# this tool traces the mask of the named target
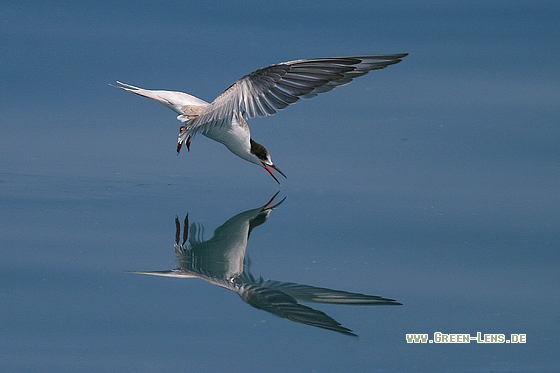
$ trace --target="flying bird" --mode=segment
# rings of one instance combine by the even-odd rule
[[[179,219],[175,218],[175,251],[178,268],[171,270],[147,271],[133,271],[132,273],[185,279],[197,278],[237,293],[243,301],[256,308],[288,320],[353,336],[356,334],[322,311],[300,303],[315,303],[370,306],[393,305],[402,304],[390,298],[289,282],[284,282],[256,277],[251,273],[247,249],[248,242],[253,229],[267,222],[272,211],[282,203],[284,199],[273,205],[277,192],[264,206],[242,212],[232,217],[215,230],[212,238],[205,240],[203,236],[204,227],[193,223],[189,225],[188,214],[185,218],[181,243],[181,225]]]
[[[223,144],[234,154],[245,160],[263,167],[278,182],[273,170],[286,177],[282,171],[275,166],[267,149],[252,139],[247,122],[249,118],[272,115],[301,99],[312,98],[319,94],[349,83],[355,78],[366,74],[372,70],[378,70],[400,62],[408,53],[401,54],[352,56],[289,61],[259,69],[243,77],[231,85],[211,103],[183,92],[160,90],[147,90],[117,81],[119,85],[115,87],[155,100],[179,114],[176,118],[185,124],[180,127],[177,148],[178,154],[184,144],[189,151],[192,138],[198,133]]]

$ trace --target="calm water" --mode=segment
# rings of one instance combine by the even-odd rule
[[[1,52],[0,199],[0,372],[205,371],[338,372],[554,372],[560,370],[559,343],[560,151],[560,88],[556,25],[560,7],[554,2],[536,4],[468,2],[447,6],[401,2],[383,6],[356,4],[348,7],[290,4],[279,7],[255,3],[195,5],[140,2],[137,6],[24,2],[0,7]],[[296,105],[270,118],[250,120],[254,139],[266,145],[276,163],[288,176],[279,187],[264,171],[231,155],[223,146],[197,136],[190,153],[174,154],[178,123],[169,109],[107,86],[117,79],[149,88],[179,89],[210,100],[236,79],[257,68],[279,61],[308,57],[395,52],[411,53],[402,63],[371,74],[323,96]],[[439,333],[526,334],[526,344],[407,344],[406,333]],[[328,289],[394,299],[403,305],[345,305],[307,302],[310,294],[348,296]],[[186,214],[193,229],[182,257],[176,253],[176,216],[182,225]],[[131,273],[177,270],[204,278],[168,278]],[[242,285],[254,290],[250,305],[236,294]],[[275,210],[259,211],[277,192]],[[324,322],[334,331],[305,324]]]

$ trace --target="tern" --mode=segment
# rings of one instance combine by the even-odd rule
[[[188,214],[184,220],[182,240],[180,219],[175,218],[175,251],[178,268],[171,270],[145,271],[132,271],[132,273],[186,279],[197,278],[237,293],[242,300],[253,307],[292,321],[349,335],[357,336],[352,330],[343,326],[333,318],[321,311],[300,303],[315,303],[370,306],[401,305],[401,303],[389,298],[290,282],[277,281],[254,276],[250,270],[250,262],[247,252],[247,246],[252,230],[268,221],[271,212],[286,199],[274,204],[277,193],[264,206],[242,212],[232,217],[215,230],[212,238],[205,240],[203,236],[204,227],[199,224],[189,223]]]
[[[184,123],[180,128],[177,147],[178,154],[184,144],[190,150],[191,139],[199,133],[226,146],[234,154],[247,161],[261,166],[280,184],[273,170],[286,177],[284,173],[275,166],[267,149],[252,139],[247,122],[249,118],[272,115],[301,99],[312,98],[319,94],[349,83],[355,78],[366,74],[372,70],[378,70],[400,62],[408,53],[397,54],[353,56],[296,60],[272,65],[255,71],[243,77],[231,85],[211,103],[183,92],[162,90],[148,90],[117,81],[119,85],[115,87],[155,100],[176,112],[178,120]]]

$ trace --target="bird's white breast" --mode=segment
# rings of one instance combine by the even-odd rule
[[[249,128],[245,120],[241,116],[234,112],[231,122],[231,125],[225,125],[213,128],[205,132],[204,135],[214,140],[223,144],[232,152],[238,156],[251,162],[253,162],[251,152],[250,139],[251,137]]]

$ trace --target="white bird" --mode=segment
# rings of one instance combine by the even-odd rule
[[[355,78],[366,74],[372,70],[378,70],[401,61],[408,53],[401,54],[353,56],[289,61],[256,70],[235,82],[211,103],[182,92],[159,90],[147,90],[120,82],[116,87],[154,100],[163,104],[179,114],[177,119],[185,123],[180,129],[177,148],[178,153],[184,143],[190,151],[190,140],[198,133],[223,144],[233,153],[243,159],[262,167],[279,183],[272,170],[278,171],[282,176],[286,177],[274,164],[267,149],[252,139],[246,120],[253,117],[271,115],[302,98],[310,98],[351,82]]]
[[[253,276],[250,271],[250,262],[247,252],[248,240],[253,229],[267,222],[272,211],[282,203],[285,198],[273,205],[277,192],[264,206],[237,214],[216,229],[212,238],[205,240],[203,236],[204,230],[202,225],[191,224],[189,229],[188,214],[185,218],[181,244],[181,225],[177,216],[175,220],[176,229],[174,246],[178,268],[171,270],[147,271],[133,271],[132,273],[175,278],[198,278],[236,293],[249,305],[286,319],[300,323],[355,336],[353,332],[325,313],[321,311],[300,303],[316,303],[371,306],[390,305],[402,305],[395,300],[378,296],[295,283],[269,280]]]

